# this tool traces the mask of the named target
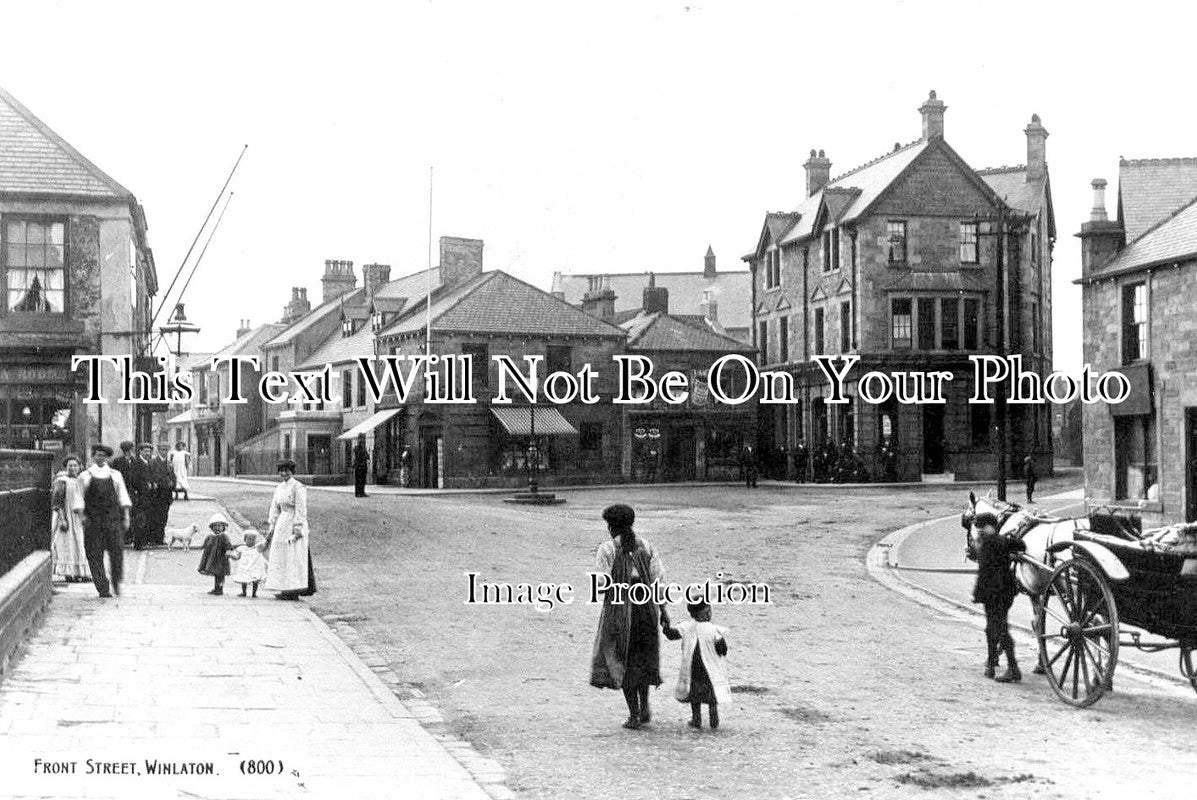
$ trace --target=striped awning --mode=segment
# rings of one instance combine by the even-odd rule
[[[380,425],[386,422],[400,412],[403,408],[393,408],[380,411],[342,433],[336,438],[339,440],[351,440],[356,439],[359,435],[367,433],[373,430]]]
[[[565,419],[557,408],[549,406],[534,407],[530,406],[491,406],[491,412],[509,434],[524,436],[531,435],[534,427],[536,435],[578,435],[578,431]]]
[[[191,409],[188,410],[173,417],[167,420],[167,424],[185,424],[193,421],[193,414]]]

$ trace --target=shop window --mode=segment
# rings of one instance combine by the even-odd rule
[[[59,221],[9,219],[4,226],[4,258],[5,310],[20,313],[63,313],[65,309],[65,222]]]
[[[1155,455],[1154,443],[1156,431],[1154,414],[1135,416],[1115,417],[1115,488],[1116,500],[1158,499],[1158,465]]]
[[[601,453],[603,438],[603,424],[600,422],[581,422],[579,425],[579,448],[582,452],[591,453]]]
[[[741,449],[741,435],[739,430],[731,427],[719,427],[708,430],[706,441],[705,454],[708,462],[719,460],[725,461],[738,459]]]

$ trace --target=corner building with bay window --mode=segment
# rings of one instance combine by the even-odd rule
[[[794,478],[796,449],[800,439],[809,450],[808,469],[821,450],[853,448],[872,480],[930,481],[992,478],[998,472],[994,406],[968,403],[974,385],[971,355],[1004,353],[1022,355],[1023,369],[1044,377],[1051,373],[1051,264],[1055,231],[1045,150],[1048,133],[1035,114],[1026,128],[1026,165],[974,171],[947,142],[944,135],[945,104],[932,93],[921,106],[922,136],[834,179],[826,152],[812,150],[806,164],[806,199],[794,210],[767,214],[753,251],[744,257],[752,272],[753,341],[761,368],[794,374],[799,403],[759,406],[760,453],[779,477]],[[887,373],[940,370],[952,373],[943,404],[864,403],[858,396],[856,380],[872,369]],[[1008,476],[1021,475],[1023,456],[1032,455],[1039,475],[1050,474],[1052,461],[1049,406],[1009,405]],[[812,357],[843,354],[861,357],[847,378],[848,403],[828,404],[829,384]]]

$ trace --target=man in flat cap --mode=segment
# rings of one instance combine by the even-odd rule
[[[121,473],[109,466],[108,461],[114,451],[106,445],[97,444],[92,447],[93,466],[79,475],[80,491],[76,497],[75,510],[83,515],[84,547],[95,587],[100,597],[111,597],[114,591],[119,596],[123,573],[123,536],[130,526],[132,502]],[[111,589],[104,560],[107,553],[111,572]]]
[[[137,453],[134,442],[124,441],[120,443],[121,455],[111,461],[110,468],[120,473],[132,504],[130,524],[124,534],[124,545],[134,545],[136,549],[142,549],[139,536],[143,523],[142,495],[144,487],[146,465]]]

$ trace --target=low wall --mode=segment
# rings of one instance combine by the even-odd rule
[[[33,552],[0,577],[0,677],[7,674],[10,662],[22,643],[40,622],[49,603],[52,594],[51,575],[51,557],[48,551],[41,550]]]

